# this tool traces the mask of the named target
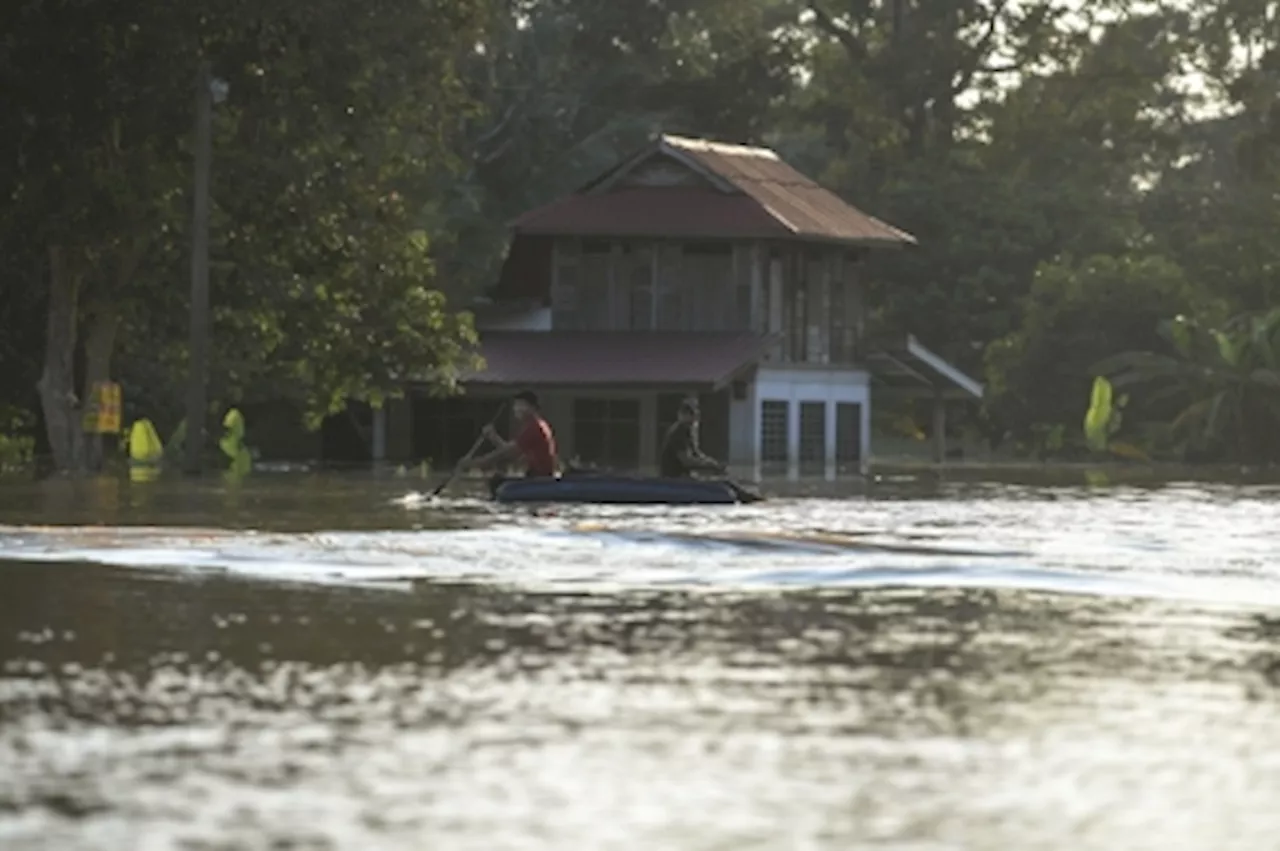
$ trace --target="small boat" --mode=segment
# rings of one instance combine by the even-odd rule
[[[498,479],[490,483],[494,501],[505,503],[578,503],[639,505],[652,504],[683,505],[706,504],[734,504],[757,501],[763,498],[727,480],[717,479],[681,479],[600,474],[581,474],[569,473],[556,478],[542,477]]]

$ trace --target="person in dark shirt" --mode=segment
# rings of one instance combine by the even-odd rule
[[[696,471],[725,473],[724,465],[702,452],[698,444],[698,431],[699,413],[696,405],[686,401],[680,407],[676,421],[666,433],[660,455],[660,475],[665,478],[688,478]]]
[[[520,459],[525,467],[527,476],[551,477],[556,475],[559,464],[556,441],[551,427],[541,415],[537,397],[532,391],[523,391],[515,396],[512,405],[513,414],[519,429],[514,439],[510,441],[503,439],[492,426],[486,426],[482,433],[496,448],[488,454],[463,463],[460,468],[489,468]]]

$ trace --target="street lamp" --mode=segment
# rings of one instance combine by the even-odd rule
[[[208,251],[210,175],[212,152],[212,105],[226,100],[230,87],[226,81],[212,77],[210,64],[207,60],[200,63],[197,81],[196,103],[194,200],[193,198],[190,325],[190,366],[186,420],[185,471],[193,475],[202,472],[202,452],[204,448],[207,400],[207,369],[209,334]]]

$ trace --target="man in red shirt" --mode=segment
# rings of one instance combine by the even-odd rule
[[[552,429],[540,413],[537,396],[532,391],[523,391],[514,397],[512,405],[513,414],[518,426],[518,431],[513,441],[504,440],[491,425],[485,427],[483,434],[496,448],[491,452],[461,465],[464,469],[470,467],[487,468],[521,459],[526,469],[526,476],[555,476],[559,466],[556,442]]]

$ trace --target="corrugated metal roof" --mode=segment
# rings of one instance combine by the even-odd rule
[[[724,179],[752,198],[796,235],[859,243],[915,244],[915,237],[859,210],[792,167],[770,149],[726,144],[673,136],[663,136],[659,144],[693,159],[708,171]]]
[[[920,343],[913,335],[908,335],[905,341],[882,341],[867,355],[867,365],[877,386],[911,395],[931,396],[939,394],[946,398],[982,399],[985,391],[984,385]]]
[[[715,190],[683,187],[658,188],[625,188],[606,193],[571,195],[519,217],[513,224],[520,233],[532,235],[555,234],[583,236],[718,238],[787,238],[795,235],[752,198],[743,194],[726,194]]]
[[[762,335],[737,333],[559,331],[555,332],[485,332],[480,341],[480,353],[485,361],[485,369],[459,377],[465,383],[542,387],[561,386],[693,385],[721,387],[762,358],[771,339]]]
[[[861,211],[790,166],[772,150],[664,135],[633,157],[610,170],[577,193],[519,216],[511,225],[523,233],[592,235],[810,239],[862,245],[898,246],[917,242],[911,235]],[[668,156],[707,176],[721,188],[632,188],[609,190],[612,181],[655,156]]]

